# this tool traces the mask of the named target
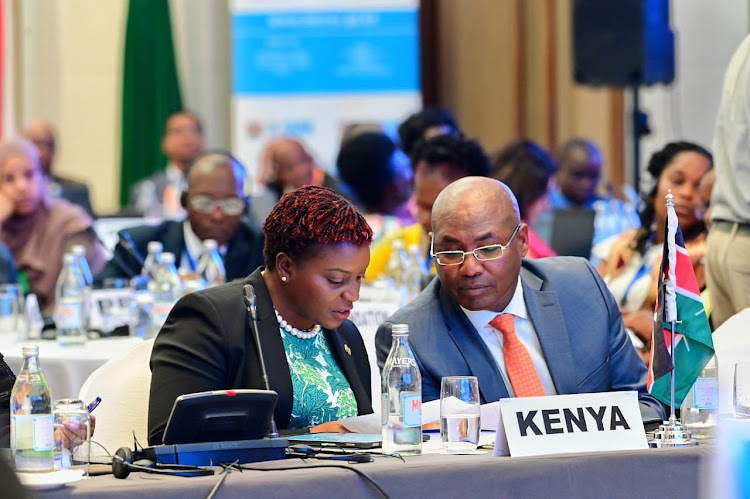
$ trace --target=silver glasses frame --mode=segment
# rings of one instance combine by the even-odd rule
[[[435,253],[434,250],[434,233],[431,234],[430,256],[435,259],[436,263],[441,266],[454,266],[463,264],[465,260],[466,255],[472,254],[477,261],[483,262],[496,260],[502,258],[505,250],[508,249],[519,230],[521,226],[520,222],[514,230],[508,241],[505,245],[501,244],[496,244],[479,247],[469,251],[453,250],[443,251]],[[499,256],[492,258],[484,258],[479,256],[478,251],[489,248],[498,248],[501,250]],[[461,254],[461,261],[456,263],[440,263],[440,255],[453,255],[457,256]]]
[[[188,197],[188,202],[197,212],[204,214],[209,214],[213,213],[214,209],[218,207],[223,214],[227,216],[238,216],[242,214],[245,209],[245,204],[241,197],[233,197],[218,199],[213,198],[210,196],[202,194],[196,194],[196,195]],[[240,211],[230,210],[227,213],[228,206],[235,203],[235,200],[242,204]],[[199,205],[201,201],[209,201],[210,203],[207,209],[200,208],[196,205],[195,200],[199,200]],[[240,208],[239,203],[236,208]]]

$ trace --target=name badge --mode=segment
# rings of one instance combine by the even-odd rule
[[[648,448],[636,391],[629,391],[518,398],[500,399],[500,413],[494,455],[529,456],[563,453],[644,449]]]

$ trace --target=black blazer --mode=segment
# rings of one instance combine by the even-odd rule
[[[259,228],[247,220],[243,220],[239,225],[237,231],[228,244],[226,253],[223,259],[227,276],[227,281],[243,278],[247,276],[263,263],[263,248],[264,240],[263,235]],[[131,228],[120,231],[130,235],[138,253],[144,260],[148,253],[147,246],[150,241],[161,241],[165,251],[174,253],[177,266],[179,266],[185,246],[183,227],[183,221],[166,221],[158,225],[144,225]],[[114,256],[96,277],[96,282],[101,284],[106,278],[123,277],[130,277],[141,273],[141,264],[118,242],[114,251]]]
[[[290,421],[293,402],[293,388],[282,340],[270,295],[261,275],[262,267],[256,270],[244,280],[186,295],[176,304],[155,341],[150,362],[152,373],[148,419],[149,445],[161,444],[165,427],[175,399],[181,394],[213,390],[247,388],[264,389],[254,340],[248,324],[248,315],[243,302],[243,284],[252,284],[255,290],[258,315],[258,328],[271,389],[278,392],[279,397],[274,416],[279,429],[286,429]],[[357,328],[350,321],[344,321],[337,330],[323,330],[333,355],[353,390],[360,415],[372,413],[370,386],[370,369],[366,349]]]

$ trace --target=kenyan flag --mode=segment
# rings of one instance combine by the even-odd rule
[[[670,404],[671,383],[669,373],[675,368],[675,407],[679,407],[701,372],[714,353],[711,331],[701,298],[691,261],[685,248],[684,241],[672,203],[668,202],[667,209],[667,223],[665,228],[664,249],[659,280],[659,292],[656,306],[653,338],[651,350],[651,361],[648,377],[648,390],[655,397],[666,404]],[[675,326],[674,367],[670,358],[671,346],[671,321],[679,321]]]

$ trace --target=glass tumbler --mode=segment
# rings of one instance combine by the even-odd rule
[[[84,469],[84,475],[88,476],[90,457],[91,427],[91,419],[84,403],[77,399],[60,399],[53,403],[55,450],[55,469]]]

